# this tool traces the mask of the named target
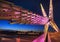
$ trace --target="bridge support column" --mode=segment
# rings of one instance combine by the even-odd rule
[[[20,37],[18,37],[17,39],[16,37],[16,42],[20,42]]]

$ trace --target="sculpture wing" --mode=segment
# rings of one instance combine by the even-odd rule
[[[52,0],[50,0],[50,2],[49,13],[50,24],[58,33],[59,28],[58,27],[54,21],[53,16],[53,9]]]
[[[50,24],[49,22],[45,24],[44,29],[45,41],[46,39],[46,37],[48,33],[48,29]]]
[[[55,22],[54,21],[50,21],[50,23],[51,27],[53,27],[58,33],[59,29]]]
[[[52,19],[53,19],[53,5],[51,4],[53,4],[52,1],[53,0],[50,0],[49,11],[49,18]]]
[[[46,17],[47,17],[46,11],[44,9],[42,5],[43,4],[40,4],[43,16]]]

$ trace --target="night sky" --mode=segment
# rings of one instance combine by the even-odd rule
[[[49,8],[49,0],[5,0],[13,3],[15,4],[15,5],[23,7],[23,8],[31,11],[40,15],[42,15],[41,8],[40,7],[40,3],[42,3],[44,7],[47,14],[48,14]],[[43,30],[43,26],[39,25],[33,25],[21,24],[9,24],[9,22],[5,20],[0,20],[1,24],[0,22],[0,28],[2,29],[6,28],[4,29],[15,30],[23,30],[26,31],[24,30],[32,31],[30,30],[38,31],[42,31]],[[54,9],[54,20],[60,29],[60,0],[53,0],[53,3],[54,7],[53,5]],[[52,30],[54,29],[49,29]]]

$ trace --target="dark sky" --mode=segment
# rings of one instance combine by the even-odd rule
[[[49,11],[49,0],[5,0],[14,3],[15,5],[20,6],[35,13],[38,13],[39,15],[42,15],[42,13],[40,8],[40,3],[42,3],[48,15],[48,11]],[[53,7],[54,8],[54,21],[56,22],[57,25],[58,25],[58,27],[60,28],[60,0],[53,0],[53,5],[55,5]],[[37,28],[38,30],[40,29],[41,30],[40,28],[41,26],[39,27],[39,25],[37,27],[39,27],[39,29]],[[43,29],[42,30],[43,30]]]

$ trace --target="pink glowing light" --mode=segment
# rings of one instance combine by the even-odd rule
[[[33,24],[37,23],[35,24],[46,24],[47,23],[49,19],[46,17],[39,16],[31,18],[32,23],[31,21],[31,23]]]
[[[45,37],[43,33],[42,35],[37,38],[31,42],[45,42],[44,38],[45,40]],[[52,42],[51,41],[49,34],[48,35],[48,42]]]
[[[44,42],[44,34],[43,34],[40,36],[31,42]]]
[[[20,12],[15,12],[15,14],[20,14]]]

